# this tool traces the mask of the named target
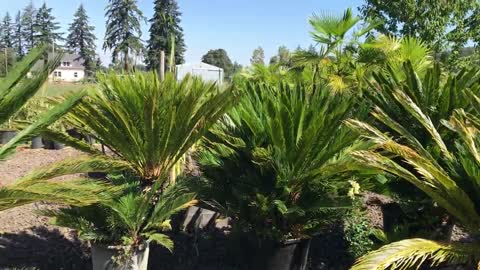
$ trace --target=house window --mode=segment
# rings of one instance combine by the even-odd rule
[[[54,71],[54,77],[57,77],[58,75],[57,71]]]
[[[71,63],[69,62],[62,62],[62,66],[66,67],[70,67],[71,65]]]
[[[77,78],[78,78],[78,72],[74,72],[74,77]]]
[[[61,72],[59,71],[54,71],[54,77],[61,77]]]

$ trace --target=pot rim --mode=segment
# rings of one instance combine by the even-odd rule
[[[103,243],[94,242],[90,242],[91,247],[97,246],[95,247],[103,248],[109,250],[119,251],[129,246],[124,245],[115,245]],[[144,251],[149,248],[149,243],[145,241],[146,242],[144,242],[138,246],[137,251]]]

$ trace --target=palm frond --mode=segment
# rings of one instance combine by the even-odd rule
[[[20,183],[0,188],[0,211],[39,201],[76,206],[84,206],[110,200],[119,193],[119,188],[105,183],[82,178],[63,182],[50,182],[45,180],[35,181],[26,185]]]
[[[85,92],[79,92],[74,94],[69,97],[62,103],[56,106],[49,111],[41,115],[39,119],[34,123],[23,130],[11,140],[0,148],[0,159],[4,158],[15,150],[17,145],[29,139],[35,133],[45,129],[59,118],[67,113],[81,101],[85,94]]]
[[[130,164],[120,159],[101,155],[95,156],[82,156],[77,158],[67,159],[33,171],[18,181],[18,184],[26,185],[39,180],[45,180],[60,176],[83,173],[94,172],[116,172],[128,170],[131,170]]]
[[[445,244],[433,241],[422,239],[408,239],[387,245],[358,259],[355,264],[350,270],[382,270],[387,269],[396,270],[417,269],[424,264],[432,267],[448,264],[466,264],[475,267],[479,258],[478,252],[479,244]]]

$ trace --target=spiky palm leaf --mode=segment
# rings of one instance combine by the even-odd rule
[[[387,80],[379,76],[378,84],[384,91],[375,98],[376,109],[372,114],[382,128],[387,127],[394,137],[369,124],[353,120],[347,121],[350,126],[377,145],[377,151],[359,151],[353,154],[365,166],[380,170],[403,179],[413,184],[454,217],[473,235],[478,235],[480,227],[480,182],[478,177],[480,169],[479,154],[477,146],[480,142],[479,129],[475,100],[478,89],[478,70],[462,71],[457,75],[449,77],[443,85],[439,80],[439,69],[427,72],[424,87],[421,80],[413,72],[410,80],[408,75],[406,82]],[[408,269],[427,263],[436,266],[445,263],[465,263],[477,267],[480,254],[477,247],[457,245],[445,245],[425,240],[408,240],[388,245],[360,259],[352,269]],[[466,104],[463,109],[453,110],[458,104]],[[449,122],[441,121],[441,118],[450,118]],[[459,96],[455,101],[451,96]]]
[[[0,81],[0,124],[2,124],[10,119],[40,88],[45,81],[52,70],[58,63],[58,58],[51,61],[38,70],[32,70],[32,68],[40,59],[45,53],[47,48],[45,45],[32,50],[22,61],[15,65],[11,72],[9,72],[8,76]],[[64,107],[62,108],[57,108],[57,112],[45,115],[36,123],[23,131],[6,145],[0,147],[0,160],[5,158],[12,153],[17,145],[25,141],[29,135],[41,128],[48,126],[59,117],[66,112],[68,108]],[[30,78],[26,75],[30,72],[33,77]],[[74,106],[75,102],[69,105]]]
[[[240,102],[206,137],[202,145],[199,160],[204,178],[199,183],[200,194],[213,205],[217,206],[223,214],[235,218],[242,228],[252,230],[261,236],[282,239],[290,237],[308,237],[309,232],[317,228],[330,210],[344,207],[349,204],[340,190],[348,185],[349,174],[345,172],[351,159],[349,153],[355,149],[361,149],[363,143],[356,143],[357,135],[350,132],[341,125],[343,120],[361,111],[361,106],[354,108],[355,98],[348,95],[335,95],[323,87],[314,93],[309,93],[308,88],[300,83],[293,86],[283,84],[257,83],[247,83],[245,87],[246,96]]]

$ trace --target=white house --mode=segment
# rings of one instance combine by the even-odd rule
[[[77,82],[82,80],[85,76],[85,71],[84,60],[80,56],[73,54],[69,54],[65,53],[62,58],[59,65],[52,73],[49,77],[49,81],[73,82]]]
[[[178,65],[176,67],[177,80],[181,80],[188,74],[201,77],[204,81],[213,81],[218,83],[222,85],[224,77],[224,73],[223,69],[212,65],[200,62],[202,63],[193,63]]]

